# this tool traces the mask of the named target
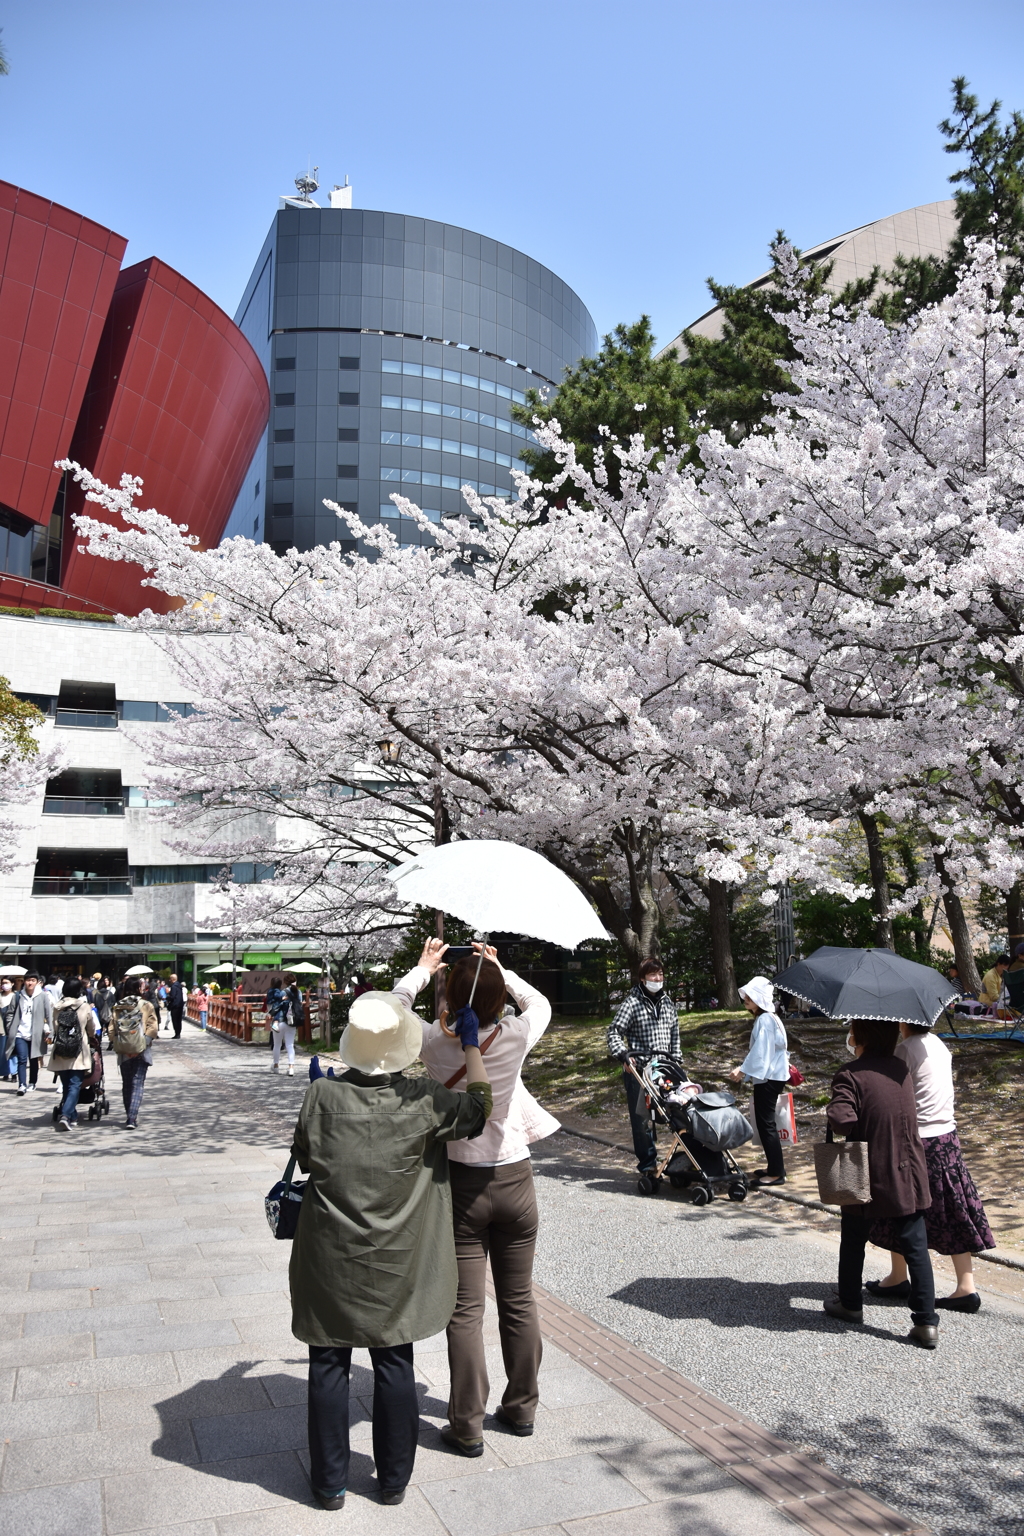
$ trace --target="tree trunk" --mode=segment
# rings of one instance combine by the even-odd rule
[[[894,951],[895,947],[890,912],[890,896],[887,871],[879,824],[876,817],[861,810],[858,815],[866,840],[873,893],[872,903],[875,915],[874,941],[876,945]]]
[[[718,1003],[720,1008],[734,1009],[742,1006],[737,988],[731,944],[729,889],[724,883],[710,878],[707,882],[709,910],[712,964],[718,991]]]
[[[976,994],[980,991],[981,981],[974,958],[969,929],[962,904],[947,869],[945,858],[939,849],[933,847],[934,863],[941,882],[943,903],[950,931],[958,973],[964,989]]]
[[[1024,942],[1024,891],[1019,880],[1006,894],[1007,949],[1012,958],[1017,944]]]

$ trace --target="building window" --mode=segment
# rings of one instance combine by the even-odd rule
[[[525,393],[472,374],[420,364],[384,359],[382,363],[382,372],[408,376],[438,379],[499,396],[522,404],[526,403]]]
[[[275,443],[290,443],[294,442],[294,429],[290,428],[277,428],[274,433],[274,439]]]
[[[358,428],[342,427],[338,429],[338,437],[339,441],[348,442],[354,442],[358,441]]]
[[[275,393],[275,405],[278,407],[285,407],[294,406],[295,402],[295,397],[294,393]]]
[[[359,392],[347,392],[343,391],[339,393],[339,406],[359,406]]]
[[[276,371],[294,371],[296,366],[295,357],[290,358],[278,358],[276,361]]]
[[[339,368],[342,370],[357,370],[361,360],[357,357],[341,356],[339,359]]]
[[[294,465],[274,465],[274,476],[275,480],[289,480],[294,478]]]
[[[358,465],[338,464],[338,478],[350,479],[354,479],[358,477]]]
[[[254,497],[258,497],[260,493],[260,487],[261,483],[258,479],[255,484]]]

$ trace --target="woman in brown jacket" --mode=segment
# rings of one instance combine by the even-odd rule
[[[848,1043],[857,1059],[835,1074],[827,1117],[831,1128],[851,1140],[867,1142],[871,1201],[842,1207],[838,1295],[823,1305],[828,1316],[854,1323],[863,1323],[862,1279],[865,1250],[873,1218],[890,1217],[909,1271],[912,1328],[907,1338],[921,1347],[932,1349],[937,1345],[939,1316],[935,1309],[934,1280],[927,1244],[924,1215],[931,1202],[925,1153],[917,1130],[916,1099],[909,1066],[893,1054],[900,1037],[897,1022],[858,1019],[851,1022]]]

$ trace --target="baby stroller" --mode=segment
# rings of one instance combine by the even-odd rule
[[[627,1067],[643,1086],[652,1126],[663,1122],[671,1133],[670,1146],[654,1172],[638,1178],[638,1191],[644,1195],[657,1193],[665,1176],[675,1188],[689,1188],[691,1203],[702,1207],[713,1199],[716,1187],[726,1186],[729,1199],[739,1202],[746,1198],[749,1187],[748,1177],[731,1156],[732,1150],[752,1139],[754,1133],[748,1121],[735,1107],[735,1097],[729,1092],[703,1092],[700,1085],[690,1081],[679,1060],[665,1056],[654,1056],[638,1070],[630,1062]]]
[[[109,1112],[110,1104],[105,1091],[105,1078],[103,1054],[100,1046],[97,1044],[92,1047],[92,1069],[88,1077],[83,1080],[77,1106],[88,1106],[87,1117],[89,1121],[99,1121]],[[61,1103],[57,1102],[52,1111],[52,1122],[56,1125],[60,1117]]]

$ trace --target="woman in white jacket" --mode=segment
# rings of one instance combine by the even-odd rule
[[[537,1378],[543,1349],[531,1282],[538,1221],[529,1145],[559,1129],[559,1123],[526,1091],[520,1076],[523,1061],[549,1025],[552,1010],[546,998],[498,963],[495,949],[487,947],[472,1005],[479,1019],[479,1039],[492,1089],[494,1110],[481,1136],[449,1143],[448,1152],[459,1279],[457,1307],[447,1331],[450,1374],[449,1424],[441,1432],[447,1443],[468,1457],[483,1455],[482,1428],[489,1388],[482,1331],[487,1261],[490,1256],[504,1365],[508,1382],[495,1418],[513,1434],[532,1435],[538,1397]],[[456,1089],[465,1071],[463,1048],[437,1021],[423,1025],[423,1061],[432,1077]],[[430,939],[417,966],[393,988],[409,1006],[443,961],[444,942]],[[478,963],[474,956],[456,963],[448,977],[445,1024],[467,1005]],[[503,1016],[508,994],[520,1010],[519,1016]]]
[[[788,1041],[784,1025],[774,1010],[774,994],[771,981],[759,975],[738,990],[746,1008],[755,1016],[747,1055],[743,1062],[728,1075],[737,1082],[745,1078],[751,1083],[755,1121],[768,1166],[752,1175],[751,1182],[755,1187],[785,1184],[786,1176],[781,1142],[776,1123],[776,1107],[779,1096],[789,1084]]]

